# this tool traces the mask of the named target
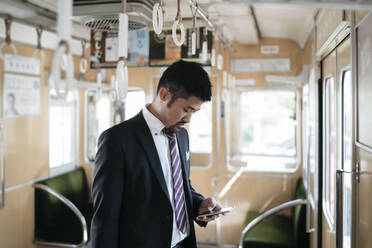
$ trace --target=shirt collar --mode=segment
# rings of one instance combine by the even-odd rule
[[[161,132],[165,126],[158,118],[151,113],[148,109],[149,104],[143,108],[143,115],[146,122],[150,129],[151,133],[161,133]]]

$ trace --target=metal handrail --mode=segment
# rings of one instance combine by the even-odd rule
[[[239,243],[239,248],[243,248],[243,245],[245,237],[249,231],[255,227],[255,226],[268,217],[287,208],[293,207],[299,205],[306,205],[308,200],[304,199],[296,199],[298,200],[293,200],[279,205],[265,212],[251,221],[242,231]]]
[[[62,247],[77,248],[82,247],[87,244],[88,240],[88,235],[87,224],[85,218],[78,208],[68,199],[62,195],[58,193],[49,187],[45,185],[41,184],[34,184],[33,186],[34,188],[42,190],[49,193],[54,196],[58,199],[70,209],[71,209],[78,218],[81,224],[83,231],[83,240],[78,244],[68,244],[55,242],[51,242],[36,240],[34,241],[36,244],[50,246],[58,247]]]

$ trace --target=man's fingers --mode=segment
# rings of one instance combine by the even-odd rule
[[[208,198],[208,210],[210,211],[214,209],[216,205],[216,200],[213,198]]]

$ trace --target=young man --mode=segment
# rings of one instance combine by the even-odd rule
[[[156,97],[151,104],[147,105],[137,116],[107,130],[100,136],[96,158],[93,189],[94,214],[91,227],[91,248],[98,248],[180,248],[196,248],[195,232],[193,223],[194,219],[200,226],[206,226],[207,222],[214,220],[216,216],[197,219],[198,215],[209,210],[218,210],[222,207],[211,198],[206,199],[192,188],[189,178],[190,174],[189,143],[187,131],[183,128],[184,124],[189,123],[193,113],[199,110],[203,102],[211,100],[211,85],[208,75],[199,64],[180,60],[171,65],[164,73],[160,79]]]

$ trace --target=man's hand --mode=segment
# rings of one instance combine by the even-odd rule
[[[199,215],[213,210],[216,211],[220,210],[222,207],[214,198],[208,197],[201,203],[198,213],[199,213]],[[218,215],[213,215],[215,216],[203,217],[197,217],[196,219],[200,221],[208,222],[214,220],[220,216]]]

